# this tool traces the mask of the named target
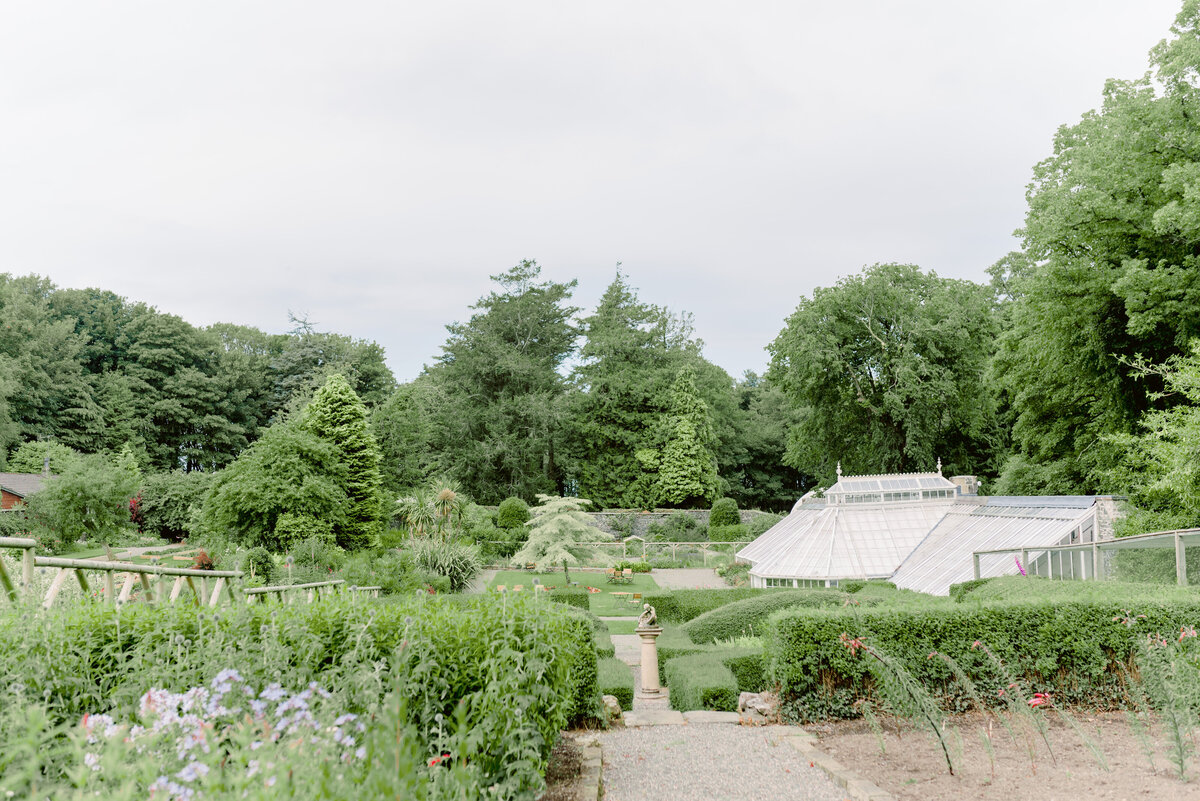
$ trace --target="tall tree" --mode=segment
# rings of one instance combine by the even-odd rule
[[[1139,356],[1158,365],[1186,350],[1188,340],[1200,333],[1200,172],[1200,89],[1200,3],[1187,0],[1170,31],[1174,34],[1151,51],[1151,72],[1136,80],[1107,82],[1102,107],[1056,133],[1053,155],[1037,165],[1028,191],[1029,209],[1021,234],[1023,251],[1014,263],[996,268],[1015,296],[1011,326],[1004,335],[993,373],[1010,406],[1016,453],[1005,468],[999,489],[1010,491],[1091,492],[1105,488],[1107,469],[1114,457],[1111,435],[1130,432],[1146,409],[1170,407],[1178,399],[1154,394],[1162,388],[1161,377],[1140,375],[1130,367]]]
[[[511,564],[521,566],[536,563],[538,572],[546,572],[556,569],[560,564],[568,571],[568,565],[577,564],[586,553],[585,547],[587,543],[611,542],[611,538],[599,530],[584,509],[592,503],[588,499],[559,497],[538,494],[539,505],[531,510],[532,518],[527,524],[529,531],[527,542],[511,557]]]
[[[857,472],[929,471],[940,457],[950,470],[992,475],[998,436],[994,404],[983,389],[983,377],[997,331],[991,289],[970,282],[944,279],[909,265],[883,264],[839,281],[833,288],[816,288],[811,299],[803,299],[769,349],[773,357],[768,377],[791,401],[799,416],[790,433],[787,462],[802,472],[831,483],[837,461]]]
[[[720,486],[716,460],[713,450],[716,440],[708,407],[700,397],[695,382],[695,371],[688,366],[680,371],[671,387],[667,412],[659,422],[658,448],[646,448],[638,452],[638,458],[648,474],[652,505],[675,507],[697,507],[710,504],[718,494]]]
[[[431,476],[431,470],[434,416],[444,400],[441,386],[426,374],[411,382],[398,387],[386,401],[375,409],[371,416],[372,431],[381,449],[381,470],[385,489],[394,496],[411,490],[426,483]]]
[[[435,422],[437,469],[458,480],[464,489],[481,503],[496,503],[512,494],[528,498],[540,492],[558,492],[561,479],[557,453],[561,452],[564,382],[558,370],[573,349],[577,333],[570,319],[579,309],[566,305],[577,282],[561,283],[539,280],[542,271],[536,262],[524,261],[507,272],[491,277],[500,286],[472,307],[477,312],[466,322],[446,326],[450,334],[431,376],[440,386],[446,401]]]
[[[348,499],[344,523],[333,526],[338,545],[349,550],[358,550],[376,543],[383,523],[379,448],[370,430],[365,407],[343,375],[333,374],[316,394],[304,413],[304,428],[335,447],[338,458],[345,470],[345,489]]]
[[[737,437],[732,446],[725,451],[729,456],[718,457],[721,474],[730,484],[725,490],[743,508],[767,510],[778,512],[787,511],[814,483],[813,478],[786,464],[785,457],[790,431],[797,418],[782,391],[753,372],[747,371],[737,385]]]

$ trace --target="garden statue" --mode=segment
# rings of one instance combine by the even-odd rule
[[[656,611],[654,607],[646,603],[640,616],[639,616],[637,628],[651,628],[657,626],[657,622]]]

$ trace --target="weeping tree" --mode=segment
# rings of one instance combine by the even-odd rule
[[[511,563],[515,566],[536,563],[538,572],[548,572],[552,566],[561,563],[569,581],[569,564],[578,564],[583,549],[578,546],[590,543],[611,542],[611,538],[598,529],[583,508],[591,504],[590,500],[538,494],[539,506],[531,509],[532,519],[526,524],[530,530],[526,543],[512,558]]]

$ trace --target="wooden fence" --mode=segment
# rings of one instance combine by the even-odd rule
[[[342,579],[303,584],[248,588],[241,585],[245,574],[239,571],[204,570],[120,562],[40,556],[35,554],[36,541],[28,538],[0,537],[0,548],[22,550],[20,587],[8,574],[4,562],[0,559],[0,592],[12,603],[20,603],[22,594],[30,592],[33,585],[34,569],[38,567],[54,568],[58,570],[41,601],[42,607],[50,609],[73,573],[85,597],[93,594],[91,576],[100,575],[95,593],[103,593],[104,602],[122,605],[137,596],[144,603],[177,603],[182,595],[198,606],[216,607],[222,600],[251,602],[272,597],[290,604],[302,591],[309,603],[329,594],[346,590],[377,595],[381,587],[346,587]]]

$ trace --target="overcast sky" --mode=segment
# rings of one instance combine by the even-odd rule
[[[0,7],[0,272],[39,273],[66,287],[100,286],[202,325],[224,320],[283,332],[291,309],[325,329],[380,342],[399,380],[409,380],[439,354],[447,323],[469,317],[469,306],[491,289],[488,276],[535,258],[551,280],[580,279],[575,304],[592,309],[619,261],[644,300],[692,312],[708,357],[735,375],[765,367],[765,350],[801,297],[875,262],[911,262],[946,276],[986,280],[985,268],[1015,247],[1032,166],[1051,153],[1054,130],[1098,105],[1106,78],[1141,76],[1151,47],[1166,35],[1181,0],[1079,0],[784,2],[349,2],[113,2],[34,0]]]

